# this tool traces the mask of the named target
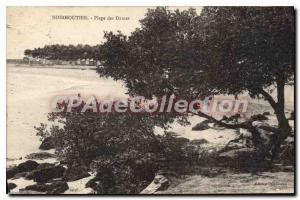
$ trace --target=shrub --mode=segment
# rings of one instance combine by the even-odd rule
[[[126,113],[106,113],[105,115],[97,113],[89,112],[82,113],[78,112],[58,114],[51,113],[48,120],[59,121],[62,125],[52,125],[49,133],[44,126],[37,128],[39,136],[47,135],[53,137],[55,145],[56,152],[69,168],[76,166],[98,173],[88,186],[92,187],[97,193],[108,194],[127,194],[138,193],[148,185],[153,179],[158,170],[164,168],[172,168],[168,166],[178,166],[174,163],[183,160],[183,153],[180,147],[189,140],[178,138],[173,134],[168,133],[163,136],[156,136],[154,133],[154,127],[164,124],[172,119],[163,116],[139,115],[134,115]]]

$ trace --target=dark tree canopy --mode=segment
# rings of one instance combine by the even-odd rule
[[[276,82],[276,77],[280,74],[286,81],[293,74],[294,64],[294,9],[289,7],[274,7],[270,8],[250,7],[205,7],[199,16],[194,9],[181,12],[177,10],[173,12],[165,8],[157,8],[153,10],[149,10],[144,19],[140,21],[141,27],[136,29],[128,38],[121,34],[105,33],[107,41],[102,47],[104,67],[99,70],[100,74],[125,81],[127,86],[132,94],[142,94],[146,96],[158,95],[171,93],[181,96],[205,96],[209,94],[235,94],[245,90],[258,95],[260,90]]]
[[[245,89],[254,94],[259,94],[260,90],[275,83],[280,75],[286,82],[294,73],[295,40],[294,37],[294,10],[290,7],[216,7],[209,7],[203,9],[202,16],[203,20],[204,48],[207,49],[204,53],[204,58],[207,67],[211,68],[206,70],[210,72],[209,80],[213,80],[213,86],[223,93],[238,93]]]
[[[141,26],[128,36],[123,35],[120,31],[116,34],[109,32],[105,34],[106,41],[101,48],[103,66],[98,69],[98,73],[102,76],[112,77],[117,80],[124,80],[130,95],[141,95],[149,97],[175,94],[179,98],[203,98],[209,95],[222,94],[231,94],[236,95],[242,92],[247,92],[253,97],[262,97],[267,100],[275,112],[278,122],[278,127],[274,146],[279,147],[281,142],[290,134],[291,128],[285,115],[284,90],[284,85],[294,77],[295,59],[295,32],[294,11],[293,7],[204,7],[199,15],[193,8],[183,11],[176,10],[172,11],[162,7],[154,9],[149,9],[144,19],[140,20]],[[246,128],[257,135],[257,131],[249,124],[226,125],[230,128]],[[269,86],[276,87],[277,98],[267,91]],[[217,120],[200,112],[199,115],[218,122]]]

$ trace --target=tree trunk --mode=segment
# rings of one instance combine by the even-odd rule
[[[272,154],[274,159],[275,158],[276,158],[280,149],[280,147],[282,143],[291,133],[291,128],[287,119],[285,115],[285,107],[284,88],[285,85],[284,80],[284,76],[280,75],[279,74],[276,78],[277,88],[277,102],[275,108],[274,108],[278,123],[279,132],[277,133],[276,134],[274,138],[274,148]]]

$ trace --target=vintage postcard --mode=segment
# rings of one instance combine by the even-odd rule
[[[110,7],[10,7],[6,8],[7,22],[6,26],[7,42],[7,136],[6,181],[8,194],[77,194],[118,195],[139,194],[143,195],[184,194],[295,194],[295,63],[295,11],[294,7]]]

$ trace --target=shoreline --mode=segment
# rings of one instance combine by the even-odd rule
[[[6,63],[6,66],[9,67],[20,68],[18,67],[27,68],[35,68],[44,69],[42,68],[49,69],[70,69],[87,70],[96,70],[97,68],[97,66],[89,66],[73,65],[36,65],[20,64]]]

